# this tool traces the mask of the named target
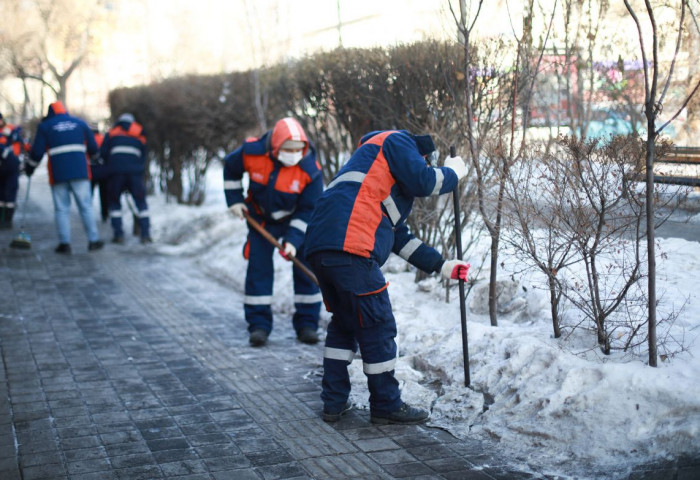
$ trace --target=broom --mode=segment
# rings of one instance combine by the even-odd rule
[[[24,223],[26,216],[26,211],[29,195],[31,181],[31,177],[28,177],[27,183],[27,187],[24,202],[22,206],[21,218],[20,227],[20,231],[18,235],[14,237],[10,244],[10,248],[23,249],[31,249],[31,239],[29,235],[24,230]]]

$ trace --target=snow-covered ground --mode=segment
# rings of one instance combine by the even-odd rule
[[[553,339],[547,295],[534,286],[537,277],[516,276],[510,292],[514,312],[499,317],[499,327],[492,327],[484,308],[484,296],[478,293],[488,278],[488,270],[482,270],[470,295],[467,327],[472,388],[465,387],[459,303],[444,301],[444,290],[435,278],[414,284],[414,274],[399,257],[392,257],[384,269],[398,326],[401,357],[395,374],[401,382],[404,401],[432,410],[431,424],[443,428],[462,438],[468,436],[496,441],[503,454],[539,472],[585,479],[591,470],[673,458],[685,453],[700,453],[700,301],[698,285],[700,278],[700,242],[677,239],[659,239],[659,250],[665,254],[658,264],[657,290],[668,308],[685,308],[669,332],[683,347],[683,351],[660,362],[658,368],[647,367],[645,354],[615,354],[604,357],[596,347],[595,336],[580,329],[565,338]],[[201,207],[188,207],[166,202],[162,196],[148,197],[156,248],[161,254],[190,256],[202,269],[242,293],[246,266],[241,251],[247,231],[243,222],[226,212],[220,168],[212,167],[208,177],[207,201]],[[274,310],[278,318],[288,318],[292,308],[291,266],[281,258],[276,258]],[[353,400],[360,408],[367,407],[368,394],[360,360],[352,363]],[[488,243],[482,242],[471,258],[480,258]],[[507,261],[501,278],[511,279]],[[700,214],[689,220],[700,228]],[[328,313],[322,312],[322,326],[328,322]]]

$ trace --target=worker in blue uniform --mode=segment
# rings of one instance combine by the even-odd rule
[[[113,232],[113,243],[121,244],[125,242],[122,217],[121,196],[123,192],[128,192],[132,197],[137,208],[138,224],[142,244],[149,244],[153,241],[150,234],[150,216],[146,196],[146,188],[144,178],[145,169],[148,164],[147,151],[147,138],[143,127],[131,113],[123,113],[118,117],[117,121],[104,137],[99,151],[108,172],[107,186],[108,194],[109,213]]]
[[[425,159],[436,150],[429,135],[414,135],[404,130],[371,132],[363,137],[359,147],[330,183],[317,203],[306,232],[306,252],[308,261],[319,282],[325,304],[332,314],[326,337],[323,362],[322,399],[324,404],[323,419],[328,422],[336,421],[352,407],[349,397],[351,388],[348,367],[359,347],[370,394],[370,419],[373,424],[412,424],[424,422],[429,416],[428,412],[402,402],[394,370],[398,352],[395,340],[397,329],[390,302],[387,283],[380,269],[392,252],[425,272],[439,272],[446,278],[465,279],[470,265],[460,260],[444,260],[440,253],[413,236],[405,223],[415,198],[450,193],[468,170],[460,157],[447,158],[443,167],[432,167]]]
[[[3,152],[3,157],[0,161],[0,229],[11,229],[13,218],[16,208],[16,200],[19,184],[20,163],[22,163],[25,151],[30,147],[24,140],[21,126],[10,124],[6,122],[1,112],[0,114],[0,146]],[[9,150],[4,148],[9,146]]]
[[[315,204],[323,190],[321,168],[316,159],[315,150],[298,121],[290,116],[277,121],[274,128],[259,138],[251,138],[225,158],[224,175],[224,188],[227,205],[234,215],[241,218],[246,214],[263,226],[273,237],[281,239],[282,255],[290,261],[292,256],[304,262],[304,234]],[[244,254],[248,261],[245,285],[244,311],[248,327],[250,345],[256,347],[265,345],[273,328],[272,301],[274,276],[273,261],[274,246],[253,228],[249,228]],[[319,340],[317,329],[322,298],[318,286],[294,264],[293,273],[295,312],[291,321],[298,337],[302,343],[315,344]],[[248,174],[248,191],[244,198],[243,174]]]
[[[100,250],[104,244],[100,239],[92,208],[90,157],[97,154],[98,148],[91,130],[83,119],[69,114],[62,102],[56,101],[49,105],[47,116],[38,124],[33,140],[29,157],[25,162],[24,169],[27,176],[31,176],[41,161],[46,155],[55,212],[55,218],[59,240],[55,252],[61,254],[70,254],[72,250],[71,243],[70,214],[71,194],[75,200],[79,210],[85,232],[88,238],[88,251]]]

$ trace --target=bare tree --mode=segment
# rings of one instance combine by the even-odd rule
[[[500,81],[497,86],[495,98],[497,115],[489,115],[488,120],[476,126],[474,120],[477,110],[484,105],[474,103],[474,93],[471,82],[466,82],[465,105],[466,132],[470,158],[474,169],[479,210],[491,239],[489,293],[489,313],[491,325],[497,327],[497,276],[499,264],[499,248],[507,179],[511,168],[522,156],[525,146],[533,87],[556,10],[556,2],[551,13],[544,38],[540,39],[540,44],[535,50],[532,32],[534,1],[530,1],[525,5],[523,17],[523,33],[517,41],[516,59],[512,69],[510,84]],[[450,5],[453,17],[463,40],[465,77],[469,78],[475,74],[473,62],[475,48],[470,39],[484,1],[479,1],[469,25],[470,11],[465,2],[460,3],[460,15],[456,14]],[[517,114],[521,113],[521,125],[516,125]]]
[[[7,40],[2,47],[9,50],[14,75],[24,82],[31,80],[39,82],[53,93],[56,99],[67,102],[67,82],[89,54],[94,44],[93,32],[101,15],[105,13],[104,7],[98,2],[63,0],[33,0],[29,3],[18,0],[9,0],[8,8],[3,10],[4,14],[3,24],[9,27],[7,31]]]
[[[654,170],[655,148],[658,136],[668,124],[680,114],[680,110],[665,123],[657,128],[656,123],[664,104],[665,98],[674,75],[674,71],[681,43],[688,3],[688,0],[680,0],[680,6],[673,9],[680,9],[680,17],[674,51],[668,69],[665,73],[665,80],[661,78],[664,72],[659,53],[659,45],[662,36],[657,23],[655,12],[650,0],[643,0],[650,33],[645,36],[643,26],[635,10],[628,0],[623,1],[636,26],[644,72],[644,84],[645,88],[643,108],[647,126],[645,166],[646,170],[646,225],[648,276],[648,299],[649,303],[648,326],[649,366],[657,367],[657,336],[656,332],[657,320],[655,226],[655,193]],[[690,91],[681,107],[686,106],[700,86],[700,80]],[[651,46],[651,59],[646,50]]]
[[[569,211],[564,208],[570,165],[564,162],[544,160],[548,154],[534,151],[520,162],[520,168],[510,173],[506,193],[509,204],[509,218],[511,229],[507,230],[504,241],[512,247],[516,257],[522,260],[525,264],[538,270],[545,276],[547,283],[546,287],[549,293],[554,338],[561,338],[560,313],[565,285],[559,272],[581,261],[573,247],[573,238],[568,230],[566,221]]]

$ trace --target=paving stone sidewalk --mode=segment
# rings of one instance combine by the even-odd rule
[[[478,440],[460,440],[442,430],[425,426],[371,426],[368,411],[354,411],[334,425],[321,421],[320,385],[322,345],[308,346],[297,342],[290,327],[277,324],[269,346],[257,349],[249,348],[240,302],[228,289],[202,274],[191,260],[158,255],[150,247],[107,245],[103,251],[88,253],[85,236],[74,214],[72,256],[54,254],[56,241],[48,188],[43,188],[43,200],[33,200],[25,223],[33,241],[31,250],[23,251],[6,248],[18,230],[0,232],[0,350],[3,368],[0,372],[0,480],[66,479],[77,480],[132,479],[416,479],[501,479],[558,478],[519,470]],[[667,464],[640,467],[626,477],[687,480],[700,477],[700,461],[676,460]],[[100,225],[104,237],[109,239],[109,226]]]

